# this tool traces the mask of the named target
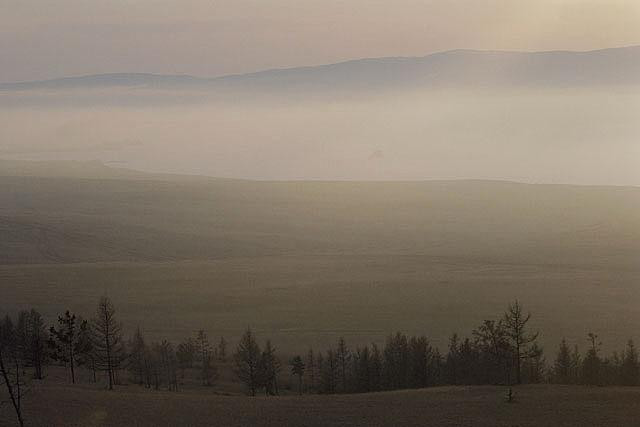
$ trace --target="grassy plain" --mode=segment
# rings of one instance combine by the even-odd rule
[[[0,310],[11,312],[34,305],[50,320],[67,308],[89,317],[100,294],[109,294],[129,332],[139,324],[152,339],[179,339],[202,327],[215,337],[223,335],[232,341],[250,324],[262,338],[270,337],[281,350],[291,352],[333,343],[342,335],[352,344],[381,340],[394,330],[426,334],[442,348],[451,332],[465,333],[484,319],[498,315],[511,300],[518,297],[534,315],[534,326],[540,329],[544,346],[555,347],[563,335],[583,347],[588,330],[599,332],[606,351],[621,347],[629,337],[637,337],[640,309],[640,189],[629,187],[586,187],[478,181],[413,182],[259,182],[136,173],[85,164],[0,162]]]

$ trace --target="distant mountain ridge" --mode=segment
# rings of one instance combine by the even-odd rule
[[[149,86],[162,86],[164,85],[194,83],[195,84],[205,82],[210,80],[186,75],[166,75],[147,73],[106,73],[100,74],[77,76],[37,81],[30,81],[0,84],[0,89],[7,90],[59,89],[90,88],[122,86],[122,87],[148,85]]]
[[[324,65],[277,69],[211,78],[203,78],[186,75],[165,75],[142,73],[115,73],[70,77],[48,80],[0,84],[0,91],[11,91],[48,89],[57,90],[121,87],[166,88],[278,90],[303,88],[318,89],[360,89],[409,86],[437,87],[442,86],[534,86],[615,85],[640,84],[640,45],[582,52],[566,51],[528,52],[502,51],[454,50],[436,53],[421,57],[389,57],[360,59]]]

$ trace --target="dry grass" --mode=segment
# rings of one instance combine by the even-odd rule
[[[332,344],[342,335],[353,345],[371,341],[379,342],[396,330],[427,335],[443,349],[451,332],[465,333],[487,318],[498,315],[511,300],[519,297],[532,312],[546,349],[554,348],[563,336],[584,347],[589,329],[599,333],[607,352],[621,348],[628,338],[636,338],[639,315],[640,192],[638,188],[529,185],[499,182],[253,182],[109,172],[120,179],[106,179],[109,169],[84,174],[102,178],[15,176],[0,176],[0,313],[35,307],[51,322],[65,308],[90,317],[98,297],[106,293],[113,299],[129,333],[139,324],[150,339],[181,339],[198,329],[233,340],[250,324],[262,338],[272,338],[280,350],[299,352]]]
[[[106,293],[113,300],[129,334],[139,325],[150,340],[169,339],[177,342],[200,328],[208,331],[213,342],[222,334],[233,344],[248,325],[255,329],[260,340],[271,338],[280,351],[304,353],[311,345],[318,350],[334,344],[343,335],[351,346],[372,341],[383,342],[387,334],[400,330],[412,334],[425,334],[444,351],[450,333],[467,333],[484,319],[498,316],[514,298],[519,298],[534,315],[532,325],[541,331],[541,339],[550,357],[563,335],[584,349],[587,331],[594,330],[600,335],[607,353],[622,348],[629,337],[637,340],[638,304],[640,300],[639,272],[582,266],[500,264],[471,259],[418,256],[364,255],[288,256],[228,259],[215,261],[154,263],[106,263],[0,266],[1,311],[35,307],[51,322],[66,308],[87,317],[93,315],[98,297]]]

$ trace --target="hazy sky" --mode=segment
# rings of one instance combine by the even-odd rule
[[[562,49],[581,50],[640,44],[640,1],[634,0],[170,0],[0,0],[0,81],[30,80],[91,73],[122,72],[182,73],[209,76],[278,67],[326,63],[362,57],[423,55],[434,51],[461,48],[537,50]]]

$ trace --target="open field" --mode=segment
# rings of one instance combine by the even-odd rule
[[[589,187],[534,185],[479,181],[367,183],[347,182],[252,182],[138,173],[73,163],[59,165],[4,162],[0,171],[0,309],[11,313],[33,305],[50,320],[67,308],[90,317],[98,297],[106,293],[112,298],[128,332],[139,324],[151,339],[180,339],[201,328],[234,341],[248,324],[255,328],[261,340],[270,337],[282,351],[304,351],[309,345],[326,346],[344,335],[350,344],[382,340],[389,332],[425,333],[442,348],[451,332],[466,333],[484,319],[499,315],[509,302],[519,297],[534,314],[533,325],[541,330],[543,345],[554,348],[563,335],[583,347],[587,331],[598,331],[607,352],[621,347],[629,337],[637,337],[640,307],[640,189],[631,187]]]
[[[202,327],[214,336],[222,335],[233,341],[250,324],[262,339],[269,337],[283,350],[303,351],[310,345],[328,346],[343,335],[352,344],[374,340],[380,343],[388,333],[399,330],[411,333],[425,333],[442,348],[452,331],[466,333],[484,319],[498,315],[513,298],[520,298],[534,314],[533,326],[542,329],[542,343],[555,347],[563,335],[581,345],[588,330],[597,330],[605,343],[605,349],[621,347],[628,337],[636,337],[640,294],[637,271],[613,271],[595,268],[546,265],[493,264],[481,261],[413,256],[360,256],[329,256],[236,258],[216,261],[25,265],[0,267],[0,275],[3,285],[3,306],[13,308],[35,306],[50,319],[65,307],[90,316],[100,294],[106,293],[112,298],[129,332],[139,324],[151,338],[181,339]]]
[[[223,396],[213,394],[154,392],[131,386],[110,392],[85,386],[42,385],[35,388],[25,405],[27,425],[36,426],[56,425],[73,426],[118,426],[122,425],[159,426],[185,425],[194,426],[328,426],[446,426],[501,427],[552,426],[556,427],[611,426],[636,426],[640,403],[640,391],[636,388],[596,388],[554,385],[524,386],[516,388],[516,402],[509,404],[505,402],[505,388],[492,386],[456,387],[439,387],[422,390],[388,392],[356,395],[263,397]],[[10,409],[6,405],[0,409],[0,425],[12,425]]]

